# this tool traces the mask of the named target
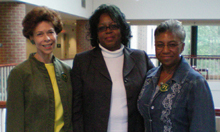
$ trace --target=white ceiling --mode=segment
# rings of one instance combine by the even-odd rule
[[[62,19],[63,23],[67,25],[71,25],[75,23],[77,19],[78,20],[86,20],[86,18],[84,18],[74,15],[65,13],[58,11]],[[35,5],[27,4],[26,5],[26,12],[28,12],[35,7],[37,7]]]
[[[183,25],[220,25],[220,21],[219,19],[215,20],[216,19],[210,20],[206,20],[208,19],[204,20],[203,19],[191,20],[184,20],[178,19],[178,20],[182,21]],[[75,24],[77,20],[85,20],[88,18],[83,18],[75,15],[69,14],[62,12],[59,11],[60,14],[62,19],[63,23],[67,25],[71,25]],[[126,20],[131,24],[129,25],[157,25],[161,22],[165,20],[164,19],[156,20],[149,20],[145,19],[139,20],[128,20],[130,19]],[[26,4],[26,12],[28,12],[36,6],[30,4]]]

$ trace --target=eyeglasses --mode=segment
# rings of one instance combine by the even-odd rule
[[[112,24],[108,26],[102,26],[98,27],[98,32],[103,32],[107,30],[108,27],[110,30],[115,30],[119,29],[119,25],[115,24]]]
[[[178,45],[183,44],[181,43],[177,44],[179,43],[173,43],[171,44],[167,44],[168,49],[172,49],[171,50],[176,48]],[[164,49],[165,45],[166,44],[155,44],[155,46],[157,50],[161,50]]]

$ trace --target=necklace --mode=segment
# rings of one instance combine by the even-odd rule
[[[169,74],[167,77],[160,82],[160,89],[158,89],[162,92],[164,92],[168,91],[168,89],[169,85],[166,83],[162,83],[165,82],[166,82],[168,78],[172,76],[174,74]]]

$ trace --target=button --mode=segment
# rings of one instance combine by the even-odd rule
[[[126,77],[124,80],[125,83],[129,81],[128,80]]]
[[[151,106],[152,111],[154,108],[154,106]]]

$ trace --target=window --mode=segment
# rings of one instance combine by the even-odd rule
[[[133,49],[139,49],[144,50],[146,51],[148,55],[155,55],[154,37],[154,32],[157,26],[158,25],[152,25],[146,26],[148,25],[143,26],[133,25],[134,26],[131,26],[132,37],[133,36],[131,39],[130,46]],[[191,44],[191,26],[184,26],[185,31],[186,31],[185,48],[182,54],[185,55],[190,55],[191,51],[190,48],[191,50],[190,42]]]
[[[197,49],[197,55],[220,55],[220,26],[198,26],[198,32]]]

